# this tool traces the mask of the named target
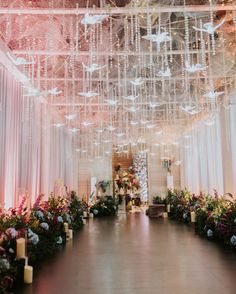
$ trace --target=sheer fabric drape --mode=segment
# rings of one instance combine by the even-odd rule
[[[221,195],[224,191],[222,157],[221,134],[220,118],[218,114],[213,125],[207,125],[204,121],[199,123],[188,135],[187,137],[183,138],[181,155],[182,159],[181,172],[181,184],[182,188],[186,187],[195,193],[199,193],[200,191],[213,193],[215,188]]]
[[[61,179],[69,189],[73,189],[77,190],[77,160],[71,136],[65,128],[56,128],[53,124],[56,120],[54,110],[50,109],[49,105],[40,103],[35,97],[24,97],[22,86],[7,70],[3,65],[0,65],[0,165],[0,200],[1,206],[10,207],[15,206],[20,200],[22,195],[28,194],[32,203],[39,193],[44,193],[47,195],[54,190],[54,184],[57,179]]]

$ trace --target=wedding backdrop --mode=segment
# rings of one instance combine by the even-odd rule
[[[111,165],[112,153],[124,157],[145,152],[148,156],[147,166],[156,164],[158,169],[162,168],[164,162],[170,162],[180,174],[180,188],[188,188],[194,192],[212,192],[215,188],[222,194],[236,192],[235,179],[236,174],[235,147],[236,142],[235,119],[235,62],[236,8],[233,1],[147,1],[78,1],[7,1],[0,1],[1,49],[1,64],[0,129],[1,133],[0,156],[1,205],[7,207],[16,205],[23,195],[28,195],[29,206],[40,192],[48,195],[56,190],[61,195],[64,185],[79,192],[81,187],[85,187],[82,194],[89,194],[89,182],[81,182],[85,174],[87,178],[94,175],[92,168],[100,165],[107,170],[106,162]],[[80,174],[80,163],[88,169]],[[105,179],[112,180],[112,172]]]

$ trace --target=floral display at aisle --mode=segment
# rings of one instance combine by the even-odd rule
[[[67,197],[50,197],[47,201],[43,201],[43,195],[38,196],[34,205],[30,210],[26,205],[26,198],[24,197],[18,208],[0,212],[0,293],[5,293],[13,287],[15,281],[22,281],[23,270],[25,263],[25,256],[19,257],[17,250],[17,242],[21,237],[26,243],[25,253],[26,254],[30,265],[35,265],[46,257],[50,256],[56,252],[66,241],[67,235],[66,233],[69,228],[75,231],[79,230],[83,224],[83,212],[87,209],[87,205],[79,200],[74,191]]]
[[[191,220],[191,214],[195,219],[195,233],[213,240],[219,241],[234,248],[236,251],[236,201],[229,193],[225,196],[219,196],[216,190],[213,196],[212,195],[200,193],[200,195],[196,195],[186,190],[179,191],[175,190],[173,191],[169,190],[165,201],[170,205],[170,210],[169,215],[171,219],[177,220],[188,224]]]
[[[127,171],[125,170],[126,171],[117,168],[116,170],[115,185],[115,194],[118,195],[124,195],[128,194],[133,195],[139,195],[141,191],[141,189],[139,181],[134,169],[132,168],[134,167],[130,167]]]
[[[94,213],[92,214],[96,217],[107,216],[117,215],[116,214],[118,210],[118,203],[116,199],[114,197],[110,196],[102,196],[104,197],[100,197],[94,205],[90,207],[90,213]]]

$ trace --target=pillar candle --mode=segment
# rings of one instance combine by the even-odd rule
[[[18,259],[23,258],[25,258],[25,240],[24,238],[20,238],[16,240],[16,255]]]
[[[169,214],[170,210],[170,204],[168,204],[167,207],[167,211]]]
[[[33,267],[28,265],[24,266],[24,283],[29,284],[31,284],[33,280]]]
[[[69,238],[71,241],[73,238],[73,230],[71,229],[69,229],[69,234],[68,232]]]
[[[192,223],[196,222],[196,214],[193,210],[191,213],[191,222],[194,222]]]
[[[166,212],[164,212],[163,215],[164,218],[168,218],[168,213]]]
[[[91,218],[95,217],[94,216],[93,213],[90,213],[89,216]]]
[[[83,219],[83,224],[86,224],[86,219]]]
[[[88,217],[86,216],[88,216],[86,211],[83,212],[83,217],[86,218]]]
[[[64,225],[64,230],[67,234],[69,228],[68,223],[65,222]]]

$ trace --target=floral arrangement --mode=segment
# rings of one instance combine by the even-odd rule
[[[186,223],[191,221],[190,215],[193,210],[196,214],[196,218],[195,229],[196,233],[202,236],[222,242],[236,249],[236,201],[231,196],[227,197],[219,197],[218,193],[215,190],[214,195],[205,194],[196,195],[186,190],[179,191],[175,190],[173,191],[169,191],[166,200],[170,207],[170,212],[169,214],[170,218]]]
[[[136,175],[134,170],[132,167],[125,171],[118,173],[115,179],[115,186],[117,187],[116,192],[117,196],[122,188],[124,190],[124,194],[127,194],[127,191],[131,191],[131,193],[136,194],[137,194],[137,191],[139,191],[141,187],[137,176]]]
[[[24,260],[16,258],[16,240],[21,237],[26,238],[27,242],[26,247],[29,263],[32,265],[42,260],[42,259],[55,253],[58,248],[66,243],[66,235],[64,231],[64,222],[67,222],[72,230],[78,230],[82,225],[83,212],[86,208],[85,204],[78,199],[74,191],[67,197],[61,197],[55,198],[51,196],[47,201],[43,201],[43,196],[41,195],[38,197],[33,207],[30,209],[26,208],[25,197],[22,201],[18,208],[0,212],[0,293],[5,293],[12,288],[13,285],[16,280],[23,280],[22,275],[24,264]]]
[[[103,193],[105,193],[107,189],[110,185],[110,181],[109,181],[104,180],[100,181],[96,184],[97,188],[102,190]]]
[[[90,212],[94,214],[95,217],[108,216],[116,215],[118,208],[118,204],[116,200],[111,196],[104,196],[97,200],[97,201],[94,205],[90,207]]]

